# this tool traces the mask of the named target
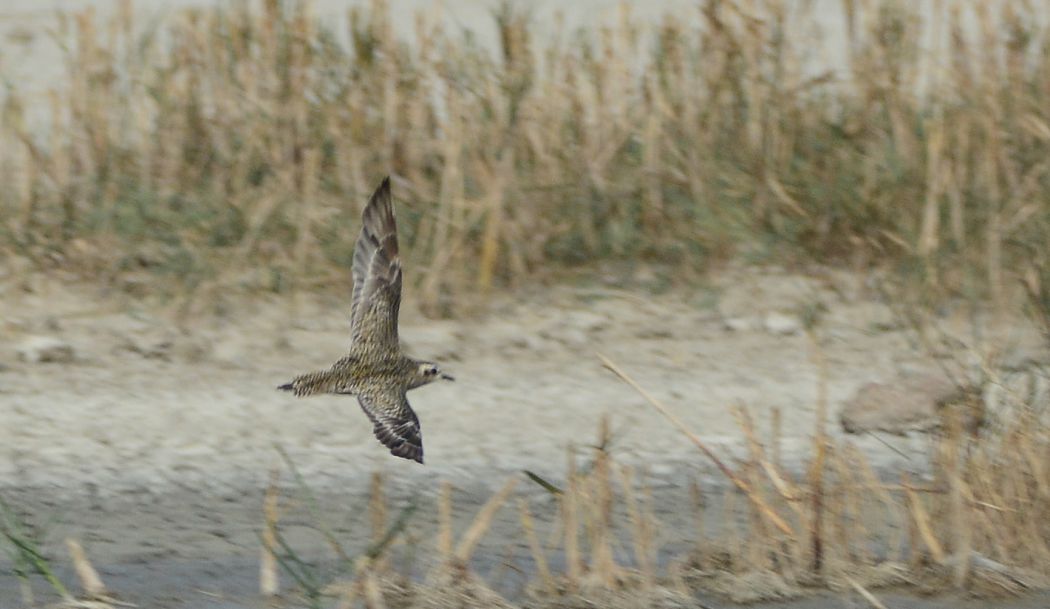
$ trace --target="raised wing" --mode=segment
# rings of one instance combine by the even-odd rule
[[[409,404],[404,392],[397,390],[383,392],[363,392],[357,396],[362,408],[374,425],[373,432],[377,439],[388,448],[393,455],[423,463],[423,451],[419,421]]]
[[[355,246],[352,265],[353,287],[351,310],[352,351],[362,352],[386,350],[396,352],[398,348],[398,333],[397,328],[402,280],[402,272],[390,191],[390,181],[388,176],[382,182],[370,199],[363,213],[362,229]]]

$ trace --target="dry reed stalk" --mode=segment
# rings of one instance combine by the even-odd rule
[[[661,522],[657,516],[653,485],[648,482],[648,473],[643,470],[641,481],[640,514],[642,527],[641,538],[643,550],[648,554],[649,560],[654,576],[658,568],[660,541],[662,537],[661,530]]]
[[[776,470],[782,470],[781,447],[783,434],[782,427],[782,415],[780,407],[772,407],[771,413],[770,441],[769,441],[773,464]]]
[[[835,446],[831,445],[828,449],[826,464],[828,476],[825,480],[825,532],[830,543],[826,547],[826,555],[832,560],[840,560],[848,564],[852,563],[850,554],[853,532],[849,523],[848,502],[848,490],[839,476],[842,460]]]
[[[744,465],[746,478],[758,497],[765,501],[762,482],[760,476],[760,467],[768,463],[765,458],[764,449],[756,437],[752,420],[745,406],[739,403],[734,409],[734,413],[748,443],[750,458]],[[767,530],[766,520],[759,511],[754,509],[754,505],[749,505],[750,523],[748,529],[750,541],[747,546],[749,550],[748,564],[757,569],[763,570],[769,567],[768,562],[772,553],[772,548],[767,547],[767,541],[773,537],[772,532]]]
[[[461,221],[462,208],[464,204],[463,172],[462,168],[464,127],[460,100],[455,88],[449,88],[445,96],[450,122],[448,132],[441,142],[440,151],[443,160],[442,169],[438,190],[436,220],[430,225],[429,250],[433,252],[432,265],[433,272],[427,273],[420,290],[424,302],[439,302],[441,280],[446,275],[437,269],[448,269],[452,261],[453,249],[447,245],[454,240],[453,227]]]
[[[661,178],[661,143],[664,139],[662,119],[662,100],[653,75],[646,79],[646,90],[651,106],[648,111],[643,132],[644,164],[645,186],[643,222],[648,230],[655,233],[664,217],[664,201]]]
[[[439,553],[445,563],[450,562],[453,557],[453,545],[452,506],[452,486],[447,480],[441,483],[441,488],[438,500],[438,516],[439,528],[437,544]]]
[[[362,577],[362,586],[366,609],[385,609],[386,607],[375,570],[369,564]]]
[[[705,521],[706,503],[699,478],[692,478],[689,485],[690,495],[690,503],[693,508],[694,516],[694,524],[697,534],[697,539],[702,539],[705,535]]]
[[[1019,481],[1010,459],[1006,458],[995,464],[1005,469],[1003,475],[996,476],[996,482],[998,486],[998,494],[1002,501],[996,504],[1010,507],[1016,506],[1027,512],[1029,503],[1024,495],[1023,484]],[[1001,515],[1007,547],[1009,551],[1008,555],[1011,561],[1018,560],[1018,555],[1027,540],[1023,539],[1026,522],[1018,517],[1018,512],[1014,511],[1009,512],[1003,511]],[[993,492],[991,496],[995,497],[997,493]]]
[[[926,142],[926,163],[927,173],[926,196],[920,233],[917,246],[917,250],[920,256],[928,257],[938,248],[940,212],[939,205],[941,193],[944,183],[944,173],[942,169],[942,154],[945,142],[944,124],[942,118],[938,116],[931,120],[931,127],[929,136]]]
[[[973,539],[973,523],[968,505],[964,499],[966,492],[962,476],[964,466],[962,441],[963,435],[960,413],[953,411],[947,414],[943,433],[938,447],[939,465],[945,476],[948,489],[947,521],[948,551],[959,558],[971,556]],[[969,576],[971,560],[961,559],[956,562],[953,568],[953,576],[956,587],[961,588]]]
[[[922,541],[916,520],[913,516],[911,510],[911,501],[908,501],[909,512],[905,521],[907,528],[907,541],[902,552],[902,561],[906,562],[911,568],[916,569],[923,561],[923,557],[920,550]]]
[[[725,538],[725,547],[731,562],[731,568],[738,570],[742,567],[744,550],[746,545],[739,530],[736,506],[737,494],[730,488],[724,495],[721,512],[722,520],[721,530]]]
[[[888,547],[897,549],[898,554],[897,561],[902,563],[905,559],[903,553],[904,553],[907,541],[907,528],[906,524],[910,519],[907,509],[894,499],[889,490],[903,491],[903,486],[889,487],[882,483],[871,464],[858,450],[854,448],[855,460],[861,475],[861,479],[866,481],[866,487],[874,492],[885,509],[887,519],[891,522],[890,528],[897,536],[896,540],[888,543]]]
[[[260,575],[259,586],[260,594],[264,596],[276,596],[279,592],[279,582],[277,557],[277,529],[279,518],[279,491],[278,486],[279,470],[275,468],[271,470],[269,483],[265,492],[263,505],[264,525],[261,535],[262,543],[260,558]]]
[[[785,478],[779,470],[772,464],[767,461],[762,461],[761,465],[767,477],[773,485],[782,498],[788,502],[789,507],[801,518],[803,514],[803,507],[801,503],[803,497],[803,493],[793,485],[791,481]]]
[[[710,459],[727,478],[751,500],[763,515],[771,521],[773,525],[783,533],[793,538],[795,533],[790,526],[767,504],[763,498],[755,493],[748,483],[741,479],[731,470],[693,433],[674,415],[661,403],[652,396],[610,360],[603,355],[597,354],[604,366],[641,394],[653,407],[676,427],[700,450]]]
[[[846,462],[852,482],[846,490],[854,494],[854,507],[856,518],[862,528],[859,560],[866,564],[872,564],[878,561],[870,542],[880,538],[883,530],[890,530],[899,533],[901,527],[892,522],[893,513],[885,502],[889,495],[888,491],[876,477],[874,484],[867,474],[871,468],[864,454],[854,446],[847,444],[843,449],[843,457]],[[892,548],[892,542],[887,547]]]
[[[305,268],[313,248],[312,227],[314,220],[314,209],[317,203],[315,194],[316,182],[319,160],[318,151],[310,149],[305,152],[300,175],[297,179],[300,197],[297,224],[297,237],[294,249],[294,262],[299,269]],[[293,294],[297,300],[300,290],[295,288]]]
[[[655,583],[655,561],[653,539],[652,520],[644,515],[638,504],[633,485],[633,470],[625,465],[618,469],[629,519],[632,525],[632,540],[634,557],[642,576],[643,584],[648,587]]]
[[[802,520],[803,514],[801,503],[802,495],[798,489],[793,488],[791,484],[778,469],[766,456],[765,449],[758,439],[750,413],[743,404],[738,404],[734,411],[740,426],[748,442],[749,448],[752,454],[752,460],[759,465],[782,498],[788,501],[788,505]],[[773,462],[778,462],[780,458],[776,458]],[[757,482],[752,483],[757,486]]]
[[[582,573],[582,562],[579,549],[578,530],[578,516],[577,503],[580,495],[574,449],[570,446],[567,451],[568,460],[566,492],[561,495],[561,508],[563,524],[567,582],[570,590],[577,590]]]
[[[853,563],[870,564],[875,561],[869,541],[876,538],[881,527],[877,520],[872,520],[869,516],[873,511],[869,508],[873,502],[872,490],[865,485],[857,459],[864,458],[855,451],[850,451],[847,447],[839,446],[836,471],[839,491],[843,498],[842,514],[843,525],[849,529],[846,533],[846,537],[851,538],[850,544],[844,548]]]
[[[496,513],[509,497],[518,483],[518,478],[510,478],[498,492],[488,499],[462,537],[454,552],[454,557],[459,563],[464,565],[468,563],[477,544],[491,525]]]
[[[987,497],[992,501],[980,503],[989,505],[1004,506],[1003,498],[996,493],[991,475],[993,468],[984,449],[979,449],[970,459],[969,473],[971,477],[970,486],[965,489],[977,501],[978,496]],[[1005,561],[1009,559],[1008,545],[1009,541],[1006,537],[1008,529],[1002,519],[1004,510],[998,508],[992,515],[983,510],[979,511],[984,530],[994,551],[994,555],[997,559]]]
[[[0,161],[0,212],[10,220],[4,247],[46,261],[40,251],[62,251],[74,237],[113,257],[134,259],[139,250],[164,245],[163,263],[183,264],[175,276],[194,286],[202,272],[228,288],[243,276],[237,269],[225,270],[231,252],[267,250],[266,257],[239,255],[235,266],[255,265],[305,284],[342,264],[355,234],[333,235],[327,213],[343,217],[344,200],[360,206],[373,175],[394,171],[411,181],[413,211],[436,200],[436,213],[405,213],[402,226],[416,256],[432,262],[424,295],[451,298],[457,284],[495,285],[581,258],[700,251],[706,259],[773,235],[814,260],[839,260],[844,249],[879,262],[922,257],[921,285],[944,293],[970,286],[980,274],[988,295],[1004,298],[1009,268],[1045,250],[1047,112],[1039,102],[1050,56],[1040,44],[1047,26],[1011,4],[1000,12],[979,3],[947,6],[948,21],[916,22],[915,10],[892,0],[848,3],[848,79],[803,78],[802,62],[811,54],[811,9],[788,15],[782,3],[712,2],[699,7],[704,37],[677,14],[650,31],[634,23],[625,7],[616,26],[537,47],[529,21],[509,12],[499,24],[502,58],[420,20],[410,41],[396,40],[385,1],[352,11],[349,48],[336,40],[307,3],[292,1],[281,7],[266,2],[180,13],[154,35],[135,37],[138,15],[122,7],[109,23],[85,12],[54,34],[68,50],[66,80],[55,93],[52,128],[39,142],[25,122],[24,100],[15,89],[6,99]],[[84,267],[117,274],[140,270],[107,258]],[[264,193],[274,201],[270,210],[251,211]],[[918,42],[932,37],[934,49],[920,53]],[[313,203],[301,197],[305,187],[318,195]],[[221,227],[231,207],[234,227]]]
[[[20,219],[15,225],[20,231],[27,232],[32,228],[37,212],[38,198],[34,193],[34,185],[39,179],[39,164],[33,154],[33,149],[28,143],[29,139],[21,134],[21,115],[10,121],[18,125],[11,130],[26,144],[18,149],[21,154],[17,153],[12,164],[15,169],[16,177],[22,177],[16,181],[16,206],[19,211],[18,215]]]
[[[109,592],[95,569],[89,560],[79,541],[72,538],[66,538],[65,542],[78,578],[85,596],[91,599],[99,600],[109,597]]]
[[[491,289],[499,250],[500,233],[504,219],[504,199],[514,164],[514,154],[509,147],[500,152],[495,162],[496,167],[487,174],[486,218],[482,237],[477,284],[483,294]]]
[[[826,357],[814,330],[810,328],[807,333],[811,347],[811,357],[816,365],[818,374],[817,399],[814,440],[814,456],[809,473],[809,483],[812,505],[811,519],[809,523],[809,534],[811,542],[812,568],[814,572],[820,573],[823,567],[824,519],[824,469],[828,443],[826,427],[827,409],[827,386],[828,374]]]
[[[945,554],[933,531],[929,516],[919,497],[915,491],[911,489],[908,474],[902,474],[902,481],[912,514],[913,521],[924,544],[929,549],[932,559],[939,564],[944,562]]]
[[[528,508],[528,503],[523,497],[519,501],[520,516],[523,530],[525,534],[534,561],[536,565],[537,572],[546,591],[550,594],[554,594],[556,589],[544,552],[535,531],[534,523]]]
[[[865,588],[860,584],[851,578],[847,576],[845,578],[852,588],[857,592],[875,609],[887,609],[887,607]]]
[[[372,533],[372,544],[378,544],[386,534],[386,523],[387,519],[386,506],[386,500],[383,489],[383,474],[375,471],[371,476],[369,506],[369,514]],[[382,574],[389,569],[389,560],[386,552],[372,560],[371,571]]]
[[[590,545],[592,552],[591,571],[605,587],[613,587],[618,579],[618,568],[614,561],[611,543],[611,536],[613,493],[611,483],[610,458],[606,448],[610,441],[608,417],[603,415],[599,422],[598,447],[595,451],[594,463],[589,477],[594,491],[593,501],[588,503],[592,508]]]
[[[344,588],[339,596],[339,602],[336,609],[353,609],[359,595],[360,595],[362,586],[360,581],[356,580],[354,582]]]

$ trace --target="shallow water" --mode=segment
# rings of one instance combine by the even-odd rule
[[[257,489],[243,487],[222,498],[185,491],[156,494],[145,492],[118,498],[34,502],[30,497],[41,498],[40,488],[21,496],[8,490],[4,495],[9,502],[34,511],[29,519],[39,522],[57,519],[48,529],[46,549],[60,579],[70,586],[76,581],[59,541],[68,536],[81,539],[104,583],[122,599],[142,607],[171,608],[244,609],[273,606],[302,606],[294,584],[285,572],[280,574],[282,590],[290,596],[275,604],[258,595],[260,514]],[[305,508],[303,496],[288,489],[280,529],[289,544],[326,574],[337,567],[315,524],[319,522],[330,529],[351,557],[368,546],[372,537],[366,512],[366,485],[354,493],[318,494],[316,515]],[[471,560],[472,570],[491,588],[513,602],[527,602],[527,587],[537,571],[524,541],[513,497],[499,512]],[[387,485],[388,523],[413,495],[420,503],[401,539],[391,548],[390,559],[394,571],[421,582],[440,559],[436,547],[438,527],[434,496],[393,480]],[[663,566],[693,550],[695,514],[683,476],[681,485],[665,485],[654,490],[660,552],[657,560]],[[887,606],[897,609],[1026,609],[1050,606],[1050,591],[1012,599],[976,600],[953,592],[930,599],[905,590],[872,590]],[[819,592],[802,599],[747,606],[784,609],[851,608],[868,606],[854,595]],[[517,495],[527,499],[542,541],[555,529],[556,504],[544,491],[522,484]],[[490,495],[488,488],[459,488],[454,494],[453,528],[458,538]],[[724,521],[721,511],[724,486],[711,483],[704,516],[706,535],[720,538]],[[6,562],[0,560],[0,609],[20,606],[20,589]],[[626,518],[621,513],[614,518],[618,540],[613,543],[616,563],[628,567],[632,564]],[[738,606],[707,593],[697,593],[698,608],[729,609]],[[57,599],[38,576],[33,585],[39,603]],[[556,551],[546,555],[553,573],[564,572],[564,557]]]

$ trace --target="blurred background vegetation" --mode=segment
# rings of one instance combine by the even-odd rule
[[[128,290],[171,295],[232,288],[283,292],[345,282],[360,209],[382,175],[393,172],[404,251],[420,301],[429,314],[445,314],[456,298],[599,261],[656,264],[686,278],[728,259],[795,265],[815,263],[888,270],[931,300],[956,297],[993,300],[1023,288],[1046,305],[1050,221],[1050,40],[1031,3],[949,3],[943,20],[924,21],[910,2],[844,0],[848,53],[837,70],[814,70],[811,2],[704,0],[687,19],[677,14],[651,26],[633,19],[626,4],[617,22],[588,31],[543,33],[523,8],[505,4],[493,13],[499,49],[419,16],[413,40],[396,39],[385,1],[351,12],[347,21],[321,23],[307,2],[267,0],[188,10],[148,28],[126,1],[104,21],[87,12],[57,19],[55,38],[65,48],[66,80],[45,99],[32,99],[8,81],[0,125],[0,251],[35,270],[57,267]],[[51,113],[45,132],[26,126],[29,107]]]

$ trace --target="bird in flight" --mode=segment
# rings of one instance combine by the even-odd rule
[[[444,373],[435,362],[413,359],[402,352],[399,342],[397,326],[402,284],[402,271],[390,191],[390,180],[387,176],[372,195],[363,213],[362,229],[355,246],[352,263],[351,342],[349,353],[326,370],[299,375],[277,389],[293,392],[298,397],[320,394],[340,394],[356,396],[362,408],[372,423],[375,436],[393,455],[423,463],[423,449],[419,422],[406,397],[406,391],[440,380],[454,380],[452,376]]]

